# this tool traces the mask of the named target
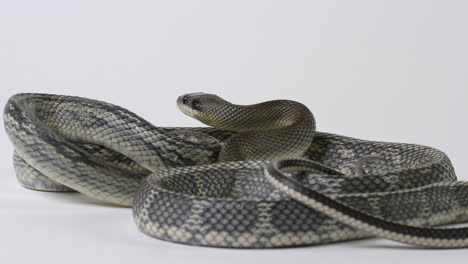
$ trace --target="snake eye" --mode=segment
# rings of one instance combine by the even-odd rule
[[[201,108],[201,103],[197,100],[196,100],[192,102],[192,108],[196,110],[200,110]]]
[[[183,105],[184,104],[187,104],[188,100],[188,96],[184,96],[182,100]]]

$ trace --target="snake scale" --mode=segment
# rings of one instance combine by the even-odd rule
[[[13,160],[19,184],[27,188],[45,191],[76,191],[109,203],[132,207],[134,219],[139,229],[147,235],[169,241],[194,245],[242,248],[266,248],[322,244],[377,236],[419,246],[433,248],[468,247],[468,228],[435,228],[434,226],[464,222],[468,220],[468,183],[457,181],[454,170],[448,157],[442,152],[433,148],[419,145],[370,141],[316,131],[314,117],[307,107],[297,102],[285,100],[275,100],[247,106],[232,104],[215,95],[195,93],[179,97],[177,103],[182,112],[212,127],[189,128],[173,127],[157,127],[130,111],[109,103],[78,97],[43,94],[16,94],[9,99],[4,110],[4,124],[8,135],[14,146]]]

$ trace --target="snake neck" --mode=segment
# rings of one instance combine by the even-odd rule
[[[219,156],[219,161],[254,160],[266,160],[293,157],[297,157],[303,154],[308,148],[312,141],[315,129],[315,121],[313,115],[307,107],[300,103],[294,101],[284,100],[269,101],[257,104],[249,105],[240,105],[232,104],[218,97],[216,102],[207,103],[202,101],[201,111],[193,117],[208,125],[218,128],[239,132],[230,138],[224,143]]]

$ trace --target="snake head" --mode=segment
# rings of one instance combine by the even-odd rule
[[[200,92],[195,93],[191,93],[182,95],[178,97],[177,101],[177,105],[182,112],[187,115],[191,117],[199,120],[203,122],[204,117],[210,113],[213,107],[215,102],[224,101],[221,98],[213,94],[207,94]]]
[[[177,101],[177,105],[182,112],[187,115],[193,117],[200,107],[200,97],[201,97],[206,94],[205,93],[199,92],[195,93],[193,93],[185,94],[178,97]]]

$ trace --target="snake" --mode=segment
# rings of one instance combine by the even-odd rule
[[[459,224],[468,220],[468,182],[458,181],[449,157],[442,151],[423,145],[365,140],[324,132],[316,131],[314,115],[304,104],[289,100],[276,100],[248,105],[233,104],[214,94],[198,93],[185,94],[177,98],[177,105],[183,113],[207,125],[199,127],[158,127],[127,109],[106,102],[74,96],[31,93],[22,93],[11,96],[4,108],[4,127],[14,147],[13,162],[18,182],[25,188],[42,191],[59,192],[78,192],[109,204],[132,208],[133,218],[139,230],[145,234],[160,240],[192,245],[233,248],[271,248],[316,245],[375,237],[380,237],[423,248],[460,248],[468,246],[468,227],[446,227],[450,224]]]

